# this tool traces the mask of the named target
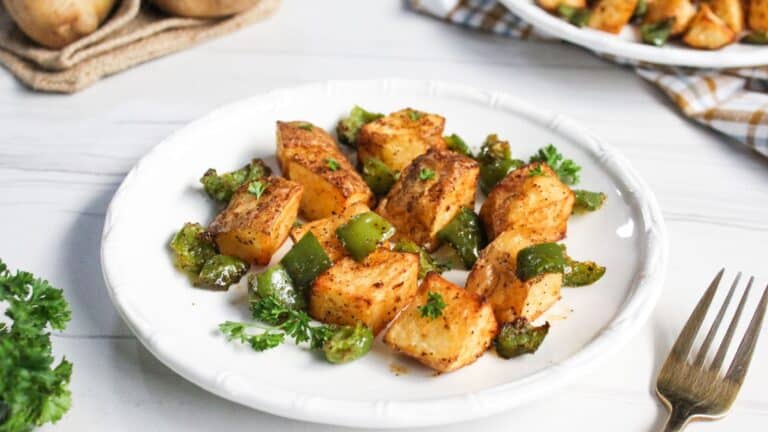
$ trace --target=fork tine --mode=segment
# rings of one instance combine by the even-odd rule
[[[754,277],[750,277],[746,288],[738,305],[735,313],[731,320],[728,328],[714,359],[713,360],[709,368],[714,371],[719,371],[722,365],[731,341],[737,327],[740,316],[743,310],[754,280]]]
[[[724,272],[724,267],[718,273],[698,303],[677,339],[671,351],[670,356],[674,355],[684,361],[687,357],[693,343],[695,337],[699,330],[719,284]]]
[[[765,287],[761,299],[750,322],[749,326],[739,346],[734,359],[731,364],[726,375],[727,378],[736,383],[741,384],[747,372],[754,349],[760,332],[768,301],[768,286]]]
[[[710,346],[715,336],[726,311],[736,288],[742,275],[740,271],[736,276],[726,297],[701,346],[693,364],[697,367],[703,365],[705,359]]]

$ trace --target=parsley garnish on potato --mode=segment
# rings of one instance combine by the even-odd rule
[[[435,178],[435,171],[427,168],[422,168],[419,173],[419,179],[423,181],[431,180]]]
[[[418,307],[422,317],[427,317],[431,319],[435,319],[442,315],[443,310],[446,306],[442,296],[440,293],[433,292],[429,292],[427,302],[423,305]]]
[[[563,155],[551,143],[549,145],[538,150],[536,154],[530,158],[530,162],[544,162],[557,174],[561,181],[569,185],[575,185],[580,181],[579,172],[582,168],[570,159],[565,159]]]

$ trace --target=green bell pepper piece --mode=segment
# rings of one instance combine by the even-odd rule
[[[218,254],[207,260],[201,269],[198,276],[198,282],[203,285],[225,289],[231,285],[239,281],[248,270],[249,266],[246,262],[234,257]]]
[[[575,200],[573,209],[573,213],[577,214],[594,211],[600,209],[603,205],[607,197],[603,192],[593,192],[585,190],[574,190]]]
[[[282,259],[280,263],[283,266],[293,282],[295,288],[300,291],[305,299],[311,285],[317,276],[326,270],[331,267],[332,263],[322,246],[312,232],[307,232],[291,249]]]
[[[371,330],[363,324],[359,322],[354,326],[343,326],[335,329],[333,333],[323,344],[323,352],[327,361],[334,364],[341,364],[353,361],[363,356],[369,352],[373,343],[374,336]]]
[[[271,174],[271,169],[260,159],[253,159],[249,164],[238,170],[219,175],[215,169],[208,169],[204,174],[200,180],[207,194],[215,200],[223,202],[228,202],[236,190],[243,184],[267,176]]]
[[[582,262],[574,260],[568,255],[565,245],[560,245],[565,262],[563,273],[563,286],[576,287],[590,285],[594,283],[602,277],[606,273],[606,268],[592,261],[584,261]]]
[[[749,33],[743,38],[742,37],[741,42],[748,44],[759,45],[768,45],[768,31],[762,31],[754,30]]]
[[[354,106],[350,112],[349,116],[341,119],[337,125],[337,135],[339,139],[343,144],[355,147],[360,128],[367,123],[384,117],[384,115],[380,113],[375,113],[369,112],[358,106]]]
[[[495,341],[495,347],[498,354],[503,358],[507,359],[528,353],[534,353],[539,347],[548,333],[549,327],[548,322],[541,326],[535,327],[530,324],[525,318],[519,317],[512,322],[503,324],[499,333]]]
[[[480,173],[479,177],[481,190],[487,195],[496,184],[504,178],[507,174],[525,164],[523,160],[512,159],[510,147],[507,141],[500,140],[496,134],[490,134],[486,139],[476,159],[480,166]]]
[[[395,232],[395,228],[386,220],[374,212],[370,211],[353,216],[349,221],[337,228],[336,234],[342,244],[354,259],[358,261],[362,260],[369,254],[374,251],[379,244],[393,236]]]
[[[216,254],[216,249],[213,243],[204,237],[205,228],[201,225],[197,223],[185,223],[183,227],[175,234],[169,245],[174,255],[174,265],[180,270],[186,273],[191,278],[195,280],[206,262]]]
[[[395,172],[386,165],[379,158],[368,158],[363,162],[362,177],[367,184],[376,196],[383,196],[387,194],[396,181],[400,174]]]
[[[422,247],[411,241],[407,240],[399,240],[393,249],[398,252],[412,253],[419,255],[419,273],[418,278],[422,280],[429,272],[442,273],[447,270],[446,266],[438,263],[434,260],[430,254],[425,251]]]
[[[672,28],[675,22],[675,18],[672,17],[655,23],[649,23],[641,25],[640,32],[644,43],[656,46],[663,46],[670,37]]]
[[[482,228],[479,217],[469,208],[463,207],[451,221],[437,233],[438,240],[449,243],[456,251],[461,258],[466,269],[468,269],[472,267],[477,259],[480,251],[486,244],[485,234]]]
[[[584,27],[587,23],[591,14],[590,10],[587,8],[581,8],[575,7],[565,4],[560,4],[556,10],[559,16],[568,22],[578,27]]]
[[[283,265],[278,264],[268,268],[263,272],[249,279],[249,302],[253,305],[262,299],[271,296],[287,309],[302,310],[305,308],[305,299],[296,290],[290,276]]]
[[[516,274],[520,280],[525,281],[541,274],[550,273],[563,273],[565,264],[565,260],[563,256],[563,250],[560,245],[553,243],[534,244],[519,251],[516,260]]]
[[[451,134],[453,135],[443,137],[448,149],[461,154],[470,158],[474,158],[471,150],[464,140],[456,134]]]

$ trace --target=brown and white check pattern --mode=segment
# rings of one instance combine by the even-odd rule
[[[768,158],[768,66],[753,68],[722,70],[702,70],[651,65],[608,56],[602,56],[609,60],[632,68],[643,78],[659,87],[678,107],[687,117],[712,128],[752,148]],[[411,7],[415,10],[435,16],[455,24],[478,29],[517,39],[552,39],[512,13],[496,0],[408,0]]]

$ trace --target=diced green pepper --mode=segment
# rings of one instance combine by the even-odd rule
[[[508,174],[523,165],[523,161],[511,158],[511,152],[509,144],[507,141],[500,140],[496,134],[492,134],[487,137],[476,159],[480,166],[480,186],[482,191],[486,194],[490,192],[492,188]]]
[[[450,222],[437,233],[438,240],[449,243],[457,252],[461,258],[466,269],[470,269],[477,259],[480,251],[485,246],[486,240],[485,235],[479,218],[470,208],[463,207]]]
[[[574,7],[566,4],[562,4],[558,6],[557,11],[558,15],[566,21],[578,27],[582,27],[586,25],[588,21],[591,14],[590,10],[587,8],[582,8]]]
[[[565,245],[560,245],[565,263],[563,271],[563,286],[576,287],[590,285],[594,283],[598,280],[605,274],[606,268],[592,261],[586,261],[582,262],[573,260],[567,253]]]
[[[541,274],[550,273],[563,273],[565,262],[561,246],[555,243],[542,243],[527,247],[519,251],[516,260],[516,274],[520,280],[525,281]]]
[[[749,33],[743,38],[742,37],[741,42],[748,44],[759,45],[768,45],[768,31],[762,31],[754,30]]]
[[[395,232],[395,228],[386,220],[374,212],[370,211],[353,216],[349,221],[337,228],[336,234],[342,244],[354,259],[358,261],[362,260],[369,254],[374,251],[381,242],[390,238]]]
[[[412,241],[404,240],[399,240],[393,249],[398,252],[402,252],[418,254],[419,258],[419,279],[424,278],[429,272],[441,273],[446,270],[446,267],[437,263],[424,249]]]
[[[344,145],[355,146],[360,128],[365,124],[383,117],[385,116],[380,113],[375,113],[369,112],[358,106],[354,106],[350,112],[349,116],[341,119],[337,125],[337,135],[339,139]]]
[[[649,23],[641,25],[640,32],[644,43],[657,46],[663,46],[670,37],[672,28],[675,22],[675,18],[673,17],[654,23]]]
[[[472,158],[474,157],[471,150],[464,140],[456,134],[451,134],[453,135],[443,137],[448,149],[466,156]]]
[[[373,343],[374,336],[371,330],[364,324],[359,322],[354,326],[345,326],[337,328],[330,337],[323,343],[323,352],[327,361],[334,364],[341,364],[353,361],[363,356],[369,352]]]
[[[282,259],[280,263],[283,266],[293,282],[294,287],[301,292],[305,299],[308,292],[309,288],[317,276],[326,270],[331,267],[332,263],[322,246],[312,232],[307,232],[291,249]]]
[[[648,8],[648,0],[638,0],[634,11],[631,20],[633,21],[640,22],[645,16],[647,12]]]
[[[519,317],[512,322],[503,324],[495,342],[496,351],[502,357],[506,359],[512,358],[527,353],[534,353],[539,347],[548,333],[549,323],[536,327],[532,326],[525,318]]]
[[[198,278],[200,284],[213,287],[225,289],[231,285],[239,281],[248,270],[249,266],[246,262],[234,257],[218,254],[207,260],[201,269]]]
[[[270,175],[271,169],[260,159],[253,159],[249,164],[238,170],[219,175],[215,169],[208,169],[200,180],[203,185],[206,192],[210,197],[218,201],[224,202],[228,202],[236,190],[244,183],[255,180]]]
[[[585,190],[574,190],[575,198],[573,213],[577,214],[594,211],[600,209],[603,205],[607,197],[603,192],[593,192]]]
[[[204,237],[205,228],[201,225],[197,223],[185,223],[183,227],[176,233],[170,243],[170,247],[174,254],[174,264],[180,270],[186,273],[195,281],[206,261],[216,255],[216,249],[213,243]]]
[[[396,181],[399,175],[377,158],[368,158],[363,163],[362,177],[376,196],[382,196],[387,194]]]
[[[296,292],[292,281],[288,273],[283,265],[278,264],[268,268],[263,272],[249,279],[249,301],[252,305],[264,298],[272,296],[275,299],[285,308],[290,309],[301,310],[305,308],[305,298]]]

